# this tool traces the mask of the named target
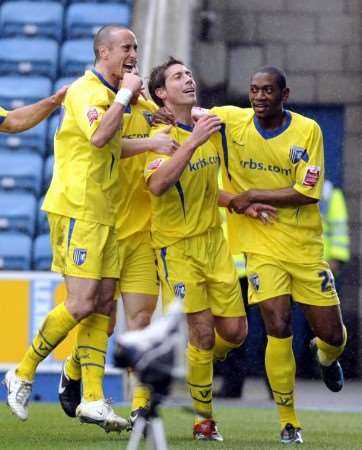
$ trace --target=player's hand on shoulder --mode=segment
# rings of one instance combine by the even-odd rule
[[[153,112],[152,125],[155,125],[164,124],[169,125],[175,125],[176,123],[175,118],[172,112],[165,107],[160,107],[154,114]]]
[[[208,140],[211,136],[211,135],[220,130],[221,126],[221,121],[217,116],[213,115],[205,115],[199,119],[196,123],[192,132],[191,137],[194,141],[197,146],[202,144]]]
[[[265,224],[271,224],[276,220],[277,216],[277,209],[273,206],[261,203],[252,203],[245,209],[244,214],[250,217],[261,220]]]
[[[63,86],[58,90],[54,93],[53,98],[53,102],[58,105],[61,105],[64,99],[66,94],[69,87],[69,85],[64,85],[66,86]]]
[[[133,93],[140,91],[142,88],[142,83],[143,85],[142,79],[140,76],[133,73],[129,73],[128,72],[124,73],[123,78],[120,84],[120,88],[123,88],[128,89]]]
[[[161,130],[159,133],[155,134],[151,137],[152,141],[153,150],[157,153],[172,155],[176,151],[179,146],[179,144],[170,137],[170,132],[172,128],[172,125],[169,125]]]

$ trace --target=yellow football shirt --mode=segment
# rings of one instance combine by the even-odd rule
[[[3,123],[8,113],[6,110],[1,107],[0,108],[0,126]]]
[[[61,115],[61,120],[56,133],[54,143],[54,169],[52,181],[44,201],[42,208],[46,211],[82,220],[108,225],[114,225],[116,217],[118,192],[121,187],[118,170],[121,142],[121,128],[103,149],[92,145],[90,141],[104,114],[112,103],[117,90],[109,84],[101,75],[94,70],[87,70],[84,75],[73,83],[68,90]]]
[[[212,108],[212,112],[220,117],[225,126],[222,153],[224,189],[237,193],[251,189],[276,189],[292,187],[302,194],[316,199],[320,198],[324,175],[323,140],[321,130],[316,122],[299,114],[286,111],[286,121],[281,129],[270,132],[262,129],[252,109],[227,106]],[[319,203],[305,205],[307,206],[279,208],[277,221],[271,225],[264,225],[258,220],[235,214],[228,214],[230,241],[233,255],[240,252],[264,254],[282,260],[296,262],[314,262],[321,259],[323,254],[322,227],[319,208]]]
[[[221,226],[221,221],[218,209],[217,202],[219,192],[217,179],[220,160],[217,149],[220,144],[220,136],[215,135],[204,144],[198,147],[193,156],[180,177],[179,181],[162,195],[158,197],[151,193],[151,228],[153,245],[157,248],[168,246],[182,239],[202,234],[213,228]],[[150,152],[148,155],[144,173],[146,181],[162,165],[171,157]],[[189,138],[192,128],[185,125],[180,124],[171,129],[170,137],[181,144]],[[151,135],[159,131],[161,127],[151,129]]]
[[[143,174],[147,156],[146,152],[138,155],[120,160],[119,169],[121,188],[119,193],[120,197],[116,225],[118,239],[123,239],[137,232],[150,230],[150,223],[151,211],[149,195]],[[152,115],[158,108],[153,102],[139,98],[137,104],[131,105],[127,108],[123,116],[123,122],[122,137],[127,139],[138,138],[145,138],[149,136],[151,125]]]

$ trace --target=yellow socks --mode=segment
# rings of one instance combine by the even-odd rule
[[[347,331],[345,326],[343,326],[344,339],[342,345],[337,347],[329,344],[317,337],[316,340],[318,359],[321,365],[325,366],[329,366],[343,353],[347,340]]]
[[[221,361],[225,360],[229,352],[234,349],[240,347],[241,344],[235,344],[228,341],[227,341],[219,335],[215,328],[215,344],[213,350],[214,360],[221,360]]]
[[[34,377],[36,369],[39,363],[48,356],[51,351],[65,338],[70,330],[78,323],[70,313],[63,303],[54,308],[46,317],[42,326],[23,358],[16,370],[16,374],[22,379],[31,381]]]
[[[268,339],[265,356],[265,365],[268,378],[273,394],[274,399],[278,410],[282,430],[287,423],[291,423],[295,427],[300,427],[299,421],[296,415],[294,404],[294,396],[295,376],[296,368],[294,356],[292,348],[292,336],[287,338],[280,339],[271,336],[267,336]]]
[[[102,382],[103,382],[106,355],[108,340],[108,335],[107,333],[109,321],[109,317],[101,314],[92,314],[80,322],[77,338],[77,342],[78,352],[81,368],[83,391],[83,398],[87,401],[96,401],[104,398]]]
[[[196,347],[189,343],[188,344],[187,352],[188,366],[188,374],[187,379],[192,399],[192,405],[195,413],[205,418],[212,417],[212,389],[213,367],[213,350],[203,350]]]
[[[65,373],[73,380],[80,380],[81,378],[81,369],[78,350],[77,343],[77,338],[75,342],[76,343],[74,343],[71,356],[67,358],[66,362],[65,363]]]

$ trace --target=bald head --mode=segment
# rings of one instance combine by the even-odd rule
[[[94,38],[93,46],[96,62],[100,59],[100,47],[106,47],[107,49],[111,49],[113,45],[114,39],[115,34],[120,31],[124,31],[132,33],[128,28],[119,25],[113,24],[115,25],[107,25],[100,28],[96,34]]]

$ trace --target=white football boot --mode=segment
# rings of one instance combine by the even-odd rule
[[[7,390],[7,403],[11,410],[13,414],[23,421],[27,420],[28,416],[28,412],[27,405],[29,401],[31,395],[32,387],[32,382],[23,380],[18,377],[15,372],[15,369],[10,369],[6,374],[3,382],[6,386]]]
[[[115,413],[112,408],[109,401],[103,399],[101,400],[87,402],[83,400],[76,409],[76,416],[80,418],[80,422],[85,423],[95,424],[103,428],[107,432],[121,432],[129,427],[129,422],[125,419]]]

